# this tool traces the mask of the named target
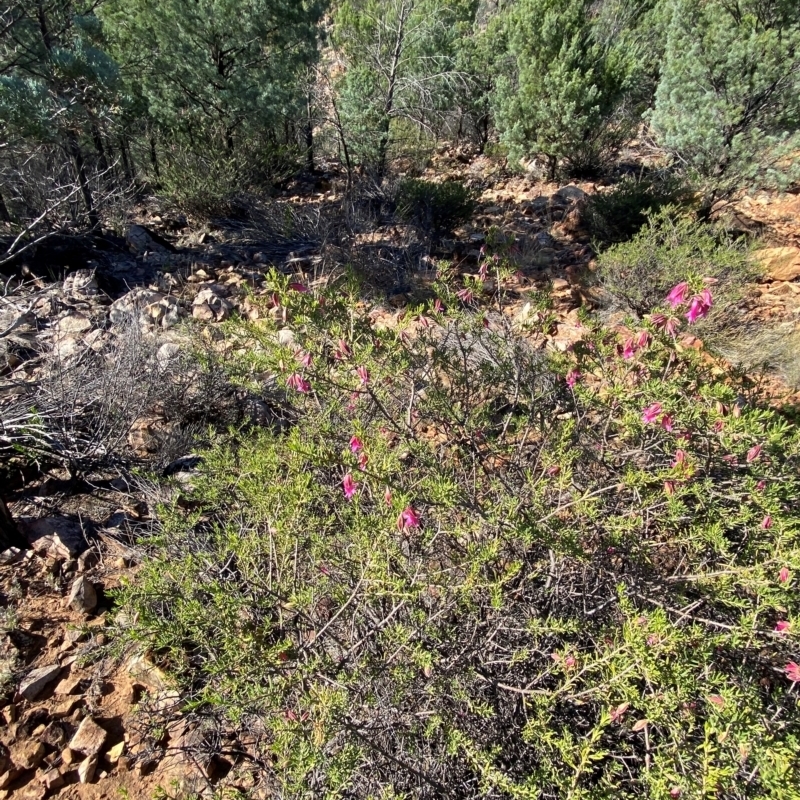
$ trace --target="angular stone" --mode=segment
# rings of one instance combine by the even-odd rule
[[[84,315],[79,313],[75,313],[59,320],[56,325],[57,329],[61,332],[66,333],[82,333],[88,331],[93,327],[91,320]]]
[[[28,740],[12,750],[12,759],[14,764],[18,769],[25,770],[36,769],[44,758],[46,752],[44,744],[39,741],[33,740]]]
[[[64,779],[59,770],[53,767],[44,772],[39,778],[40,782],[50,791],[61,788],[64,784]]]
[[[791,246],[760,249],[754,253],[754,257],[760,263],[769,279],[775,281],[793,281],[800,278],[800,248]]]
[[[216,315],[209,305],[205,303],[194,305],[192,311],[193,318],[203,321],[212,321],[216,319]]]
[[[121,741],[110,749],[105,755],[105,760],[110,764],[116,764],[124,754],[125,748],[125,742]]]
[[[35,700],[44,690],[47,686],[57,678],[62,669],[60,665],[56,664],[33,670],[24,678],[19,687],[19,694],[25,699],[29,701]]]
[[[88,613],[92,611],[96,608],[98,601],[97,593],[92,583],[83,576],[79,576],[73,583],[67,603],[68,606],[74,610],[84,613]]]
[[[97,765],[97,756],[90,756],[80,763],[78,767],[78,772],[79,782],[82,784],[87,784],[92,782],[94,778]]]
[[[108,733],[91,718],[87,716],[82,721],[71,741],[69,743],[70,750],[76,751],[90,757],[94,756],[102,749]]]
[[[87,545],[80,523],[76,520],[61,516],[55,516],[37,519],[19,519],[19,525],[20,529],[37,553],[52,559],[59,558],[64,560],[77,556],[85,550]]]

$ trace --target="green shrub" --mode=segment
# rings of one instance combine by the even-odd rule
[[[663,303],[666,295],[674,285],[692,276],[705,276],[715,280],[717,301],[712,312],[704,323],[704,329],[724,324],[729,305],[742,297],[746,284],[759,274],[750,256],[750,248],[745,240],[735,240],[722,229],[683,215],[673,205],[649,215],[646,226],[630,241],[616,245],[598,256],[597,274],[608,294],[641,317]]]
[[[677,178],[667,175],[655,174],[635,177],[629,176],[624,178],[609,191],[593,194],[588,201],[586,215],[589,228],[596,242],[605,246],[628,241],[646,224],[648,215],[658,211],[665,206],[678,204],[688,199],[688,192]]]
[[[292,319],[295,342],[281,347],[269,323],[228,323],[229,369],[245,384],[267,374],[282,393],[289,432],[231,436],[210,450],[188,496],[161,512],[162,528],[144,564],[118,595],[127,620],[126,636],[155,652],[185,692],[184,713],[246,731],[267,791],[279,797],[640,798],[793,798],[800,781],[800,715],[792,678],[798,654],[800,547],[800,434],[777,411],[760,408],[746,387],[652,328],[632,332],[640,343],[633,362],[619,356],[620,336],[588,326],[571,362],[549,363],[536,347],[510,334],[500,316],[418,308],[395,327],[371,323],[352,286],[334,285],[324,297],[287,290],[285,279],[271,278]],[[458,308],[454,287],[437,287],[446,310]]]
[[[275,184],[290,177],[297,168],[297,154],[288,148],[279,148],[262,150],[244,145],[233,154],[221,152],[210,147],[204,152],[176,146],[169,150],[161,166],[159,183],[161,192],[182,211],[204,217],[237,217],[246,212],[252,201],[243,203],[242,199],[249,193],[270,194]]]
[[[395,200],[400,218],[416,225],[436,238],[441,237],[469,219],[474,209],[474,197],[469,188],[458,182],[450,182],[436,183],[420,179],[409,178],[399,182],[396,189]]]

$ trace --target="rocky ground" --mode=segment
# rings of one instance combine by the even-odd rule
[[[532,291],[550,291],[557,319],[541,346],[564,350],[583,335],[577,308],[602,302],[592,284],[593,250],[583,221],[587,194],[603,188],[589,184],[559,186],[498,174],[492,161],[481,158],[452,166],[484,191],[473,221],[432,251],[395,221],[368,220],[351,209],[342,227],[319,222],[342,213],[337,186],[297,183],[280,202],[282,218],[294,220],[289,232],[232,222],[211,226],[143,208],[128,229],[126,243],[77,269],[53,262],[49,274],[33,268],[0,299],[0,416],[41,380],[44,364],[79,359],[87,350],[103,355],[134,324],[161,362],[176,357],[193,337],[223,351],[218,325],[234,313],[254,319],[267,312],[281,322],[281,308],[256,307],[252,296],[270,295],[264,276],[273,266],[304,285],[322,280],[337,263],[350,262],[384,293],[374,312],[390,321],[426,284],[441,259],[452,261],[466,274],[475,271],[481,246],[496,229],[513,242],[519,267],[507,312],[518,320],[531,311],[526,299]],[[180,490],[180,480],[165,481],[164,486],[132,481],[124,469],[105,469],[80,482],[59,467],[42,475],[13,475],[9,506],[33,549],[0,554],[0,713],[0,797],[151,798],[159,786],[175,797],[223,786],[251,791],[257,775],[248,759],[246,742],[203,730],[182,716],[179,697],[146,652],[117,652],[108,630],[113,614],[113,588],[134,575],[141,557],[136,538],[148,529],[159,501]],[[765,237],[765,280],[753,290],[749,314],[796,332],[800,327],[800,196],[758,196],[740,201],[734,209],[740,225]],[[191,467],[190,452],[175,451],[170,465],[159,452],[169,420],[165,410],[152,406],[130,422],[124,443],[132,460],[154,465],[165,475]],[[259,398],[233,394],[231,402],[255,422],[270,413]],[[154,730],[140,708],[173,709],[171,724]],[[795,390],[774,380],[773,394],[797,403]]]

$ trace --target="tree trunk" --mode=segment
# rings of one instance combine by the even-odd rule
[[[306,167],[310,174],[314,174],[315,168],[313,126],[313,108],[310,93],[307,99],[307,118],[304,126],[305,152]]]
[[[391,118],[394,108],[394,98],[397,82],[399,77],[398,72],[402,55],[407,21],[414,8],[414,2],[403,3],[400,13],[391,65],[389,70],[387,91],[380,128],[380,135],[378,147],[378,157],[376,182],[380,187],[385,176],[390,136]]]
[[[4,551],[12,547],[23,549],[29,549],[29,545],[26,539],[22,535],[16,525],[4,500],[0,496],[0,552]]]
[[[0,221],[7,222],[11,222],[11,217],[5,202],[2,192],[0,192]]]
[[[96,210],[94,206],[93,197],[86,173],[85,162],[81,150],[74,133],[68,133],[68,139],[69,149],[74,161],[77,175],[78,182],[88,216],[89,222],[92,227],[99,227],[99,218]]]

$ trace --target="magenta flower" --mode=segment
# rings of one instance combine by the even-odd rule
[[[355,494],[357,490],[357,484],[350,473],[347,473],[343,480],[343,489],[345,496],[347,500],[351,500]]]
[[[647,407],[642,414],[642,419],[645,424],[649,424],[653,422],[658,418],[662,411],[662,407],[660,403],[656,402]]]
[[[782,634],[789,630],[790,626],[789,622],[785,620],[781,620],[776,623],[775,630],[774,628],[775,633]]]
[[[581,373],[577,370],[571,370],[566,376],[565,380],[567,384],[570,388],[573,388],[581,377]]]
[[[358,463],[359,469],[364,472],[368,463],[369,459],[368,455],[366,453],[362,452],[359,458]]]
[[[664,481],[664,491],[667,496],[673,496],[675,493],[676,486],[674,481]]]
[[[666,431],[671,432],[673,431],[674,423],[673,419],[671,415],[667,413],[662,415],[660,423],[661,425]]]
[[[687,455],[685,451],[681,449],[676,449],[675,459],[672,465],[674,467],[682,467],[686,465]]]
[[[672,289],[667,296],[667,301],[673,309],[684,303],[689,291],[689,284],[686,282],[681,282],[672,288]]]
[[[308,287],[301,283],[293,282],[288,284],[288,290],[296,291],[300,293],[308,293],[309,291]]]
[[[398,529],[403,530],[410,528],[416,528],[420,527],[420,521],[415,509],[411,506],[407,506],[401,513],[398,519]]]
[[[763,519],[760,524],[760,528],[765,530],[771,528],[773,523],[772,517],[768,513]]]
[[[474,293],[469,288],[465,288],[458,291],[456,295],[460,300],[466,304],[471,303],[474,299]]]
[[[712,429],[714,432],[719,433],[724,429],[725,424],[724,420],[721,419],[714,422]]]
[[[349,445],[351,452],[355,454],[356,453],[363,449],[363,443],[358,437],[354,435],[350,440]]]
[[[634,342],[633,338],[628,338],[625,342],[623,348],[622,354],[625,359],[629,359],[633,358],[636,352],[636,346]]]
[[[785,674],[791,681],[796,682],[800,682],[800,666],[795,662],[787,662],[785,669]]]
[[[746,458],[746,462],[751,463],[757,459],[761,453],[762,447],[761,445],[756,445],[747,452]]]
[[[763,492],[766,487],[766,481],[762,480],[760,480],[756,485],[756,490],[760,492]]]
[[[483,282],[487,281],[488,277],[488,267],[486,263],[487,262],[483,262],[479,269],[479,277]]]
[[[298,373],[292,373],[287,379],[287,386],[301,393],[307,393],[311,391],[311,386],[308,380]]]
[[[310,353],[300,350],[296,355],[301,365],[306,368],[311,368],[313,361],[312,356]]]
[[[346,342],[342,339],[339,339],[337,350],[334,353],[334,357],[339,360],[342,360],[351,356],[352,352],[350,348]]]
[[[645,330],[640,330],[637,334],[635,338],[635,344],[637,348],[647,348],[650,343],[651,339],[649,332]]]
[[[705,306],[709,309],[713,306],[713,299],[710,290],[705,287],[700,293],[699,297]]]
[[[788,568],[784,566],[780,570],[778,576],[779,582],[783,583],[787,583],[790,578],[790,572]]]
[[[424,328],[426,328],[426,329],[430,327],[430,320],[424,315],[420,315],[418,319],[419,324]]]
[[[433,310],[437,313],[444,313],[445,307],[440,298],[436,298],[433,305]]]
[[[360,380],[362,386],[366,386],[369,382],[370,378],[370,374],[367,368],[363,366],[358,366],[356,372]]]
[[[710,308],[700,296],[695,296],[692,300],[690,304],[689,310],[685,316],[690,323],[694,323],[699,319],[703,318],[707,315]]]

